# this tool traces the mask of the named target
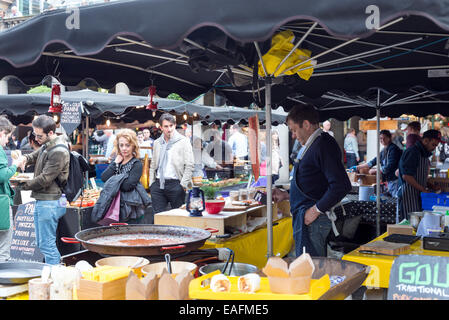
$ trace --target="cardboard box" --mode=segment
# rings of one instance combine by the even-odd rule
[[[369,185],[376,184],[376,175],[368,175],[370,174],[363,175],[361,174],[357,176],[357,179],[361,179],[362,183],[362,185]]]

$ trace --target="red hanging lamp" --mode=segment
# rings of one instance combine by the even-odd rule
[[[61,89],[59,84],[55,84],[52,86],[51,97],[51,101],[50,106],[48,112],[53,113],[62,113],[62,108],[61,93]]]
[[[154,102],[153,99],[156,93],[156,87],[153,85],[152,84],[149,88],[149,103],[146,108],[148,110],[150,110],[154,112],[158,109],[157,108],[158,102]]]

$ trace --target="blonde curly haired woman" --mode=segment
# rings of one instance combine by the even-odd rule
[[[133,159],[137,159],[140,152],[136,133],[130,129],[122,129],[116,136],[114,143],[114,148],[113,152],[117,155],[101,176],[102,181],[105,182],[113,175],[121,173],[129,172],[129,176],[123,183],[121,187],[121,191],[129,191],[135,188],[139,182],[142,172],[143,167],[141,161],[132,161]]]
[[[116,136],[114,143],[114,148],[113,152],[117,155],[101,176],[101,180],[105,182],[115,175],[127,173],[128,177],[124,179],[120,187],[120,191],[125,192],[131,191],[137,188],[142,174],[143,166],[139,158],[140,151],[136,132],[130,129],[122,129]],[[126,221],[130,223],[138,223],[138,221]]]

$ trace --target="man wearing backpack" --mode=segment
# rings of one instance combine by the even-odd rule
[[[60,186],[64,186],[68,179],[70,158],[67,143],[63,136],[56,135],[56,124],[52,117],[41,115],[32,122],[33,130],[37,141],[42,147],[30,154],[24,156],[24,160],[22,166],[35,164],[34,177],[33,179],[22,184],[22,189],[27,190],[32,190],[31,196],[36,199],[34,218],[37,245],[45,258],[45,263],[50,264],[59,264],[61,256],[56,246],[56,231],[59,219],[66,213],[66,205],[60,201],[62,193]]]

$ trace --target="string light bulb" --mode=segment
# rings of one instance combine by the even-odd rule
[[[186,120],[187,120],[188,117],[187,114],[183,114],[183,119]]]
[[[110,127],[111,123],[109,119],[107,119],[106,122],[106,126],[109,127]]]

